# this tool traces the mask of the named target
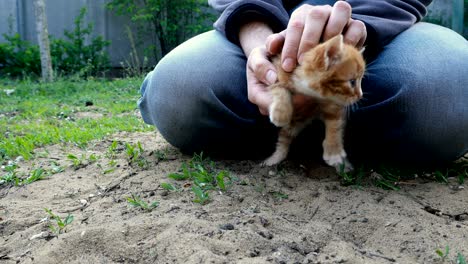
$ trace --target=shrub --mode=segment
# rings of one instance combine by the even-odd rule
[[[96,75],[109,67],[109,58],[106,52],[104,51],[106,47],[110,45],[110,42],[105,40],[100,36],[93,38],[87,46],[86,41],[93,31],[93,25],[89,24],[85,26],[83,24],[83,19],[87,12],[86,8],[82,8],[79,15],[74,22],[75,27],[73,31],[64,30],[65,39],[52,39],[51,44],[51,50],[52,62],[55,71],[59,74],[66,75],[79,73],[82,76]]]
[[[0,43],[0,74],[2,75],[14,77],[19,76],[39,76],[41,69],[39,50],[39,47],[21,39],[20,35],[16,33],[11,35],[3,34],[4,38],[8,41],[5,43]]]
[[[77,74],[83,77],[87,77],[91,75],[96,75],[109,67],[109,58],[104,49],[111,44],[100,36],[91,39],[88,45],[86,41],[93,31],[93,24],[83,25],[83,20],[87,10],[83,7],[74,22],[75,27],[73,31],[64,30],[65,39],[59,39],[51,38],[51,50],[52,64],[57,75],[70,75]],[[7,41],[6,43],[0,43],[0,74],[11,77],[35,77],[40,76],[41,70],[39,47],[27,41],[22,40],[20,34],[2,34]]]

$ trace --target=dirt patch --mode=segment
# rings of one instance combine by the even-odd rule
[[[374,187],[344,187],[332,169],[310,164],[286,163],[280,171],[259,167],[259,161],[216,161],[216,167],[229,171],[236,180],[225,192],[211,192],[211,203],[201,205],[193,202],[194,195],[190,188],[180,185],[181,192],[168,192],[160,187],[161,182],[172,182],[167,175],[178,170],[190,157],[182,155],[154,133],[120,133],[90,146],[87,152],[68,145],[56,145],[38,151],[43,157],[30,162],[21,162],[18,170],[26,172],[39,167],[63,166],[65,170],[40,181],[20,187],[0,187],[0,262],[5,263],[411,263],[440,263],[440,257],[435,254],[436,249],[450,246],[450,260],[454,260],[456,252],[468,256],[468,196],[466,188],[455,190],[446,185],[433,182],[414,181],[402,186],[401,191],[387,191]],[[70,213],[75,217],[64,233],[54,236],[48,226],[52,223],[43,208],[49,208],[63,219]],[[127,143],[134,145],[141,142],[147,164],[142,167],[129,163],[122,148]],[[159,206],[150,212],[130,206],[126,199],[136,194],[146,202],[159,201]],[[84,163],[74,169],[67,157],[68,152],[84,159]],[[114,141],[119,142],[113,154],[108,151]],[[99,158],[95,162],[87,162],[92,153]]]

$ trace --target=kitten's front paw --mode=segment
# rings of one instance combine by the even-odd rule
[[[286,157],[287,156],[282,153],[276,152],[264,161],[261,164],[262,167],[267,166],[269,167],[272,166],[276,165],[283,161]]]
[[[349,172],[355,169],[353,167],[352,165],[346,157],[346,155],[345,151],[340,152],[342,153],[336,154],[324,154],[323,157],[324,161],[330,166],[334,167],[338,173],[343,172]]]
[[[279,127],[283,127],[289,124],[291,120],[293,110],[291,105],[287,104],[279,104],[278,102],[274,102],[270,105],[269,114],[270,120],[275,126]]]

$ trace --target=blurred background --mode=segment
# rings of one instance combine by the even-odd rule
[[[181,42],[201,32],[211,29],[216,15],[207,5],[207,0],[45,0],[49,34],[51,39],[51,51],[54,69],[58,74],[65,75],[84,69],[93,75],[104,70],[108,75],[114,73],[121,74],[123,70],[127,75],[138,75],[155,65],[159,59]],[[2,75],[15,76],[24,73],[24,67],[31,73],[40,72],[39,51],[36,46],[37,40],[33,0],[0,0],[0,66]],[[450,28],[468,38],[468,19],[463,19],[468,14],[468,0],[437,0],[430,4],[426,21]],[[6,71],[5,67],[13,63],[16,69]]]

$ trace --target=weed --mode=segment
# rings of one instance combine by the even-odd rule
[[[46,176],[46,172],[44,169],[40,168],[39,168],[31,171],[30,176],[20,182],[21,185],[33,183],[33,182],[44,179]]]
[[[58,162],[53,161],[52,160],[50,164],[51,168],[51,173],[54,174],[59,173],[64,171],[64,168],[57,163]]]
[[[210,199],[208,191],[206,189],[202,189],[202,187],[198,186],[192,186],[192,191],[193,191],[195,195],[195,200],[194,198],[193,202],[198,203],[203,205],[208,203]]]
[[[460,253],[458,253],[457,256],[456,263],[459,264],[466,264],[467,262],[466,263],[466,258]]]
[[[72,167],[76,170],[87,166],[96,162],[100,157],[93,153],[88,157],[87,158],[86,154],[81,154],[80,157],[77,156],[73,154],[68,154],[67,157],[72,163]]]
[[[181,166],[182,173],[172,173],[168,175],[169,178],[180,181],[185,180],[190,180],[193,184],[191,189],[195,196],[194,202],[202,204],[210,202],[209,191],[213,190],[226,191],[228,185],[232,184],[232,178],[228,172],[224,170],[218,171],[215,168],[215,163],[206,158],[203,157],[203,153],[198,154],[194,154],[193,158],[187,163],[183,163]]]
[[[148,163],[147,161],[142,155],[144,151],[140,142],[136,142],[138,143],[136,145],[132,145],[128,143],[125,143],[125,148],[127,156],[127,160],[128,159],[130,164],[137,164],[139,167],[143,168],[147,168],[148,167]]]
[[[163,151],[162,150],[158,150],[154,152],[154,153],[156,157],[159,161],[163,161],[167,160],[167,149]]]
[[[3,176],[0,179],[0,185],[7,184],[12,184],[16,186],[19,186],[33,183],[34,182],[44,179],[47,175],[54,174],[41,168],[34,169],[30,172],[28,177],[26,178],[22,178],[18,176],[16,169],[17,169],[17,165],[15,163],[11,163],[4,168],[7,173]]]
[[[67,157],[71,162],[72,160],[72,166],[75,170],[81,168],[83,165],[84,167],[85,157],[83,153],[80,158],[72,154],[68,154]]]
[[[179,191],[179,189],[173,185],[168,183],[164,183],[164,182],[159,185],[164,189],[168,191]]]
[[[340,167],[340,172],[339,170],[338,174],[341,178],[342,184],[346,186],[352,186],[350,185],[361,186],[362,184],[363,178],[365,174],[365,170],[363,166],[362,166],[355,170],[346,172],[345,170],[345,166],[343,163]]]
[[[114,140],[109,147],[106,153],[106,157],[110,159],[115,159],[117,155],[118,143],[118,142]]]
[[[447,258],[449,254],[449,250],[450,251],[448,244],[445,248],[445,251],[443,251],[440,249],[436,249],[436,254],[442,258],[442,261],[445,261]]]
[[[445,248],[445,250],[440,249],[436,249],[436,254],[441,258],[441,262],[443,262],[447,261],[449,256],[450,250],[449,246],[447,245]],[[461,253],[457,253],[454,263],[461,264],[466,264],[466,258]],[[452,261],[451,263],[453,263]]]
[[[44,208],[44,209],[48,214],[50,218],[51,221],[55,221],[55,226],[51,224],[50,223],[49,228],[53,233],[57,234],[61,234],[66,231],[66,227],[73,222],[74,218],[74,216],[70,214],[69,214],[63,219],[59,216],[54,214],[51,210],[51,209]]]
[[[288,195],[278,191],[272,191],[270,192],[273,196],[274,197],[279,200],[288,199],[289,197]]]
[[[434,172],[434,177],[437,182],[448,184],[449,183],[448,178],[448,170],[444,173],[443,174],[440,170]]]
[[[151,211],[155,208],[159,206],[159,202],[156,201],[149,204],[144,201],[137,196],[133,194],[132,195],[132,196],[126,198],[129,204],[135,207],[136,207],[140,208],[146,211]]]
[[[18,178],[16,170],[17,169],[17,165],[14,163],[10,163],[12,164],[6,165],[4,169],[7,173],[0,178],[0,185],[11,183],[15,185],[19,185],[20,179],[21,178]]]

